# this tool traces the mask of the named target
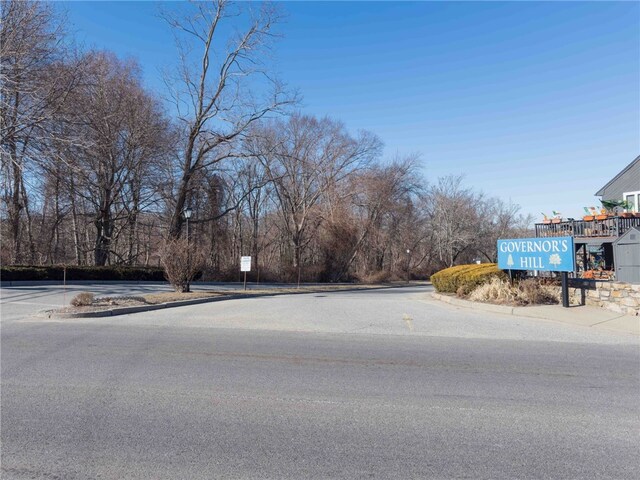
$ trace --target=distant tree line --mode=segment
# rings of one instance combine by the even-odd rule
[[[236,279],[241,255],[252,255],[254,280],[378,280],[427,275],[440,268],[463,262],[496,260],[496,238],[521,234],[531,220],[519,214],[519,208],[465,187],[460,177],[446,177],[429,184],[422,176],[419,155],[384,159],[382,141],[370,132],[354,133],[339,121],[298,112],[298,96],[272,75],[266,62],[279,12],[266,3],[257,12],[223,1],[194,4],[185,18],[164,17],[178,39],[177,72],[165,79],[166,90],[154,93],[143,86],[139,65],[107,51],[83,51],[75,47],[64,29],[64,17],[48,2],[1,0],[0,42],[1,200],[1,264],[144,265],[158,266],[167,243],[186,239],[184,208],[191,207],[188,247],[200,262],[206,279]],[[223,35],[223,24],[232,24],[238,33]]]

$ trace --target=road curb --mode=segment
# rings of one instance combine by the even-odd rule
[[[432,297],[437,300],[453,305],[496,313],[513,314],[514,312],[514,307],[499,305],[489,304],[474,302],[433,292],[431,293]]]
[[[130,307],[120,307],[101,311],[91,312],[63,313],[57,313],[53,311],[45,311],[44,313],[48,318],[57,319],[84,318],[96,318],[107,317],[145,312],[169,308],[208,303],[241,297],[237,295],[222,295],[217,297],[207,298],[202,298],[190,300],[185,300],[152,305],[145,305]]]
[[[276,291],[261,293],[239,293],[224,295],[208,298],[201,298],[189,300],[183,300],[152,305],[145,305],[130,307],[119,307],[101,311],[91,312],[63,313],[57,313],[54,311],[46,310],[41,313],[48,318],[55,319],[88,318],[96,318],[107,317],[152,311],[156,310],[223,301],[228,300],[264,297],[283,295],[291,295],[321,293],[338,292],[347,292],[369,290],[375,290],[397,288],[412,286],[417,284],[398,284],[396,285],[385,285],[370,287],[359,287],[331,290],[315,289],[317,290],[307,290],[296,292],[280,292]],[[419,284],[425,286],[430,284]]]
[[[640,321],[637,317],[620,314],[603,309],[598,315],[602,315],[597,321],[589,320],[589,315],[584,315],[588,312],[582,312],[571,317],[560,318],[564,312],[558,312],[558,310],[540,311],[535,310],[536,306],[532,307],[515,307],[490,304],[479,302],[475,302],[441,294],[433,291],[430,296],[435,300],[464,308],[488,312],[497,313],[550,321],[587,327],[627,333],[640,336]]]

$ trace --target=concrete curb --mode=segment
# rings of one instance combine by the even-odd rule
[[[471,301],[432,292],[431,296],[435,300],[461,307],[488,312],[497,313],[544,320],[587,327],[627,333],[640,336],[640,318],[593,307],[576,306],[566,309],[560,306],[552,305],[525,307],[517,307],[497,305]]]
[[[63,313],[56,313],[53,311],[48,311],[42,312],[49,318],[57,319],[80,318],[95,318],[115,316],[136,313],[145,312],[169,308],[208,303],[242,297],[238,295],[222,295],[216,297],[187,300],[150,305],[144,305],[132,307],[120,307],[101,311],[93,312]]]
[[[495,313],[514,314],[514,307],[500,305],[488,304],[473,302],[455,297],[432,292],[432,297],[437,300],[454,305],[466,308],[471,308]]]
[[[189,300],[184,300],[151,305],[144,305],[132,307],[122,307],[94,312],[62,313],[56,313],[50,310],[46,310],[40,313],[52,319],[89,318],[96,318],[107,317],[151,311],[155,310],[223,301],[228,300],[264,297],[283,295],[292,295],[322,293],[345,292],[398,288],[410,286],[421,285],[426,286],[430,284],[417,284],[412,284],[385,285],[370,287],[359,287],[331,290],[324,290],[322,289],[291,292],[280,292],[276,291],[261,293],[246,293],[222,295],[209,298],[201,298]]]

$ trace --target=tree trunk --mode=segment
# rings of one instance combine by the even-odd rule
[[[256,214],[253,220],[252,243],[252,247],[251,252],[254,258],[254,263],[256,271],[256,281],[259,282],[259,252],[258,243],[259,223],[259,219]]]
[[[29,263],[33,265],[36,263],[36,259],[35,242],[33,237],[32,222],[32,217],[30,212],[28,199],[27,192],[24,185],[24,180],[21,175],[21,185],[22,205],[24,209],[27,222],[26,223],[27,238],[29,247]]]
[[[76,261],[76,265],[82,265],[82,260],[80,248],[80,238],[78,226],[78,218],[76,205],[75,198],[75,189],[73,179],[71,179],[70,186],[70,194],[72,217],[72,224],[74,244],[74,249]]]
[[[22,207],[21,202],[21,169],[17,159],[17,149],[14,141],[9,143],[9,160],[12,165],[12,171],[13,189],[11,198],[11,202],[8,209],[11,239],[13,250],[13,263],[19,263],[21,260],[20,229],[20,219]]]
[[[59,183],[60,185],[59,175],[56,175],[55,182],[54,209],[54,231],[53,229],[54,237],[54,242],[52,260],[55,258],[55,262],[60,262],[60,225],[61,221],[60,202],[60,192]],[[66,252],[63,251],[63,257]]]
[[[169,238],[174,239],[180,239],[182,232],[182,227],[184,222],[183,211],[186,205],[187,193],[192,175],[191,170],[186,164],[184,167],[184,172],[179,185],[178,192],[169,230]],[[187,150],[186,157],[189,161],[189,166],[193,148],[191,144]]]
[[[108,261],[111,243],[111,234],[113,227],[110,216],[110,212],[107,210],[102,210],[95,222],[97,233],[94,252],[94,261],[96,266],[105,266]]]

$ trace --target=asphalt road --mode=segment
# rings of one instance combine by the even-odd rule
[[[640,434],[640,354],[637,337],[548,322],[463,310],[429,301],[422,286],[403,289],[271,297],[237,300],[112,318],[54,321],[19,314],[20,305],[3,304],[1,365],[2,479],[275,478],[638,478]]]
[[[174,291],[168,283],[152,282],[148,283],[128,282],[109,282],[93,283],[85,281],[83,282],[73,282],[63,287],[60,282],[30,285],[31,282],[16,282],[20,285],[0,288],[0,312],[3,321],[23,318],[45,309],[54,309],[69,305],[72,298],[79,293],[88,291],[100,297],[109,296],[132,296],[153,293]],[[194,291],[242,289],[242,284],[234,283],[221,283],[201,284],[193,284]],[[257,285],[249,283],[246,288],[251,289],[264,287],[264,284]],[[292,285],[278,284],[270,284],[269,288],[288,287]]]

